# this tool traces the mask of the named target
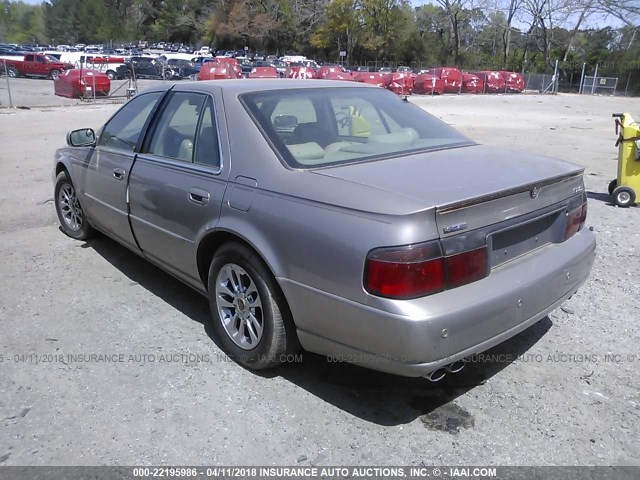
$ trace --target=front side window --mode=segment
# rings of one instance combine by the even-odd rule
[[[153,93],[143,94],[135,97],[122,107],[109,121],[105,126],[98,140],[98,145],[104,147],[125,152],[133,152],[137,144],[145,124],[155,105],[165,92],[151,92]]]
[[[193,163],[194,148],[199,121],[207,96],[199,93],[183,92],[177,92],[172,95],[161,115],[149,146],[149,153],[152,154]]]
[[[360,87],[341,88],[315,88],[276,90],[241,94],[241,101],[271,141],[276,151],[289,166],[296,168],[311,168],[374,160],[444,148],[451,148],[473,144],[470,140],[416,106],[383,89]]]

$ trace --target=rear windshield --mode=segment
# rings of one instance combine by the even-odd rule
[[[425,151],[469,145],[472,141],[418,107],[390,92],[379,88],[337,88],[288,89],[247,93],[240,96],[241,100],[268,137],[275,149],[289,166],[296,168],[315,168],[340,164],[361,162]]]

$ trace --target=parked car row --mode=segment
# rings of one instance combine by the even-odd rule
[[[197,77],[197,80],[209,80],[239,78],[243,76],[250,78],[274,78],[323,79],[353,81],[376,85],[400,94],[424,94],[465,93],[518,93],[523,91],[525,86],[523,76],[517,72],[495,71],[484,71],[473,73],[467,73],[451,67],[440,67],[416,73],[412,71],[378,72],[350,71],[340,65],[326,65],[316,68],[301,62],[288,64],[282,71],[274,64],[264,62],[249,64],[239,64],[236,59],[225,57],[217,57],[204,64]]]

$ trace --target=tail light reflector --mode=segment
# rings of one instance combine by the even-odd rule
[[[465,252],[445,258],[446,270],[448,274],[447,279],[447,288],[453,288],[473,282],[484,278],[487,274],[487,250],[485,246],[471,251]]]
[[[572,211],[567,214],[567,223],[565,233],[565,240],[569,239],[576,233],[582,229],[585,223],[587,214],[587,203],[585,202],[578,208]]]

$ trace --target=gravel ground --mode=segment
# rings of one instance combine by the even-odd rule
[[[598,238],[597,259],[589,282],[560,309],[489,353],[502,354],[506,361],[476,363],[438,384],[386,375],[343,364],[333,364],[316,355],[304,354],[303,362],[258,375],[228,361],[209,336],[207,300],[105,237],[85,244],[71,240],[58,231],[52,200],[51,158],[70,128],[101,125],[118,106],[106,105],[0,110],[0,167],[0,250],[3,278],[0,303],[0,465],[264,464],[335,465],[347,464],[640,465],[640,393],[637,368],[640,363],[638,315],[640,308],[639,256],[640,208],[620,209],[610,205],[605,190],[617,167],[612,111],[640,111],[640,100],[602,97],[503,95],[419,97],[411,99],[478,141],[571,160],[586,166],[586,184],[590,200],[588,222]],[[88,354],[118,355],[109,361],[88,358]]]

